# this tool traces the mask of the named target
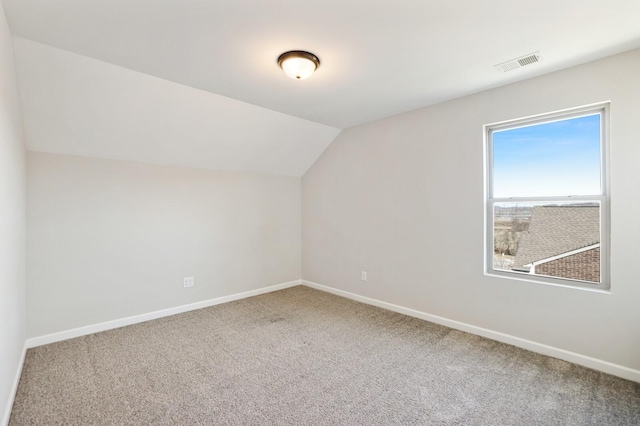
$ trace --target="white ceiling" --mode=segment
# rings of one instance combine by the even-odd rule
[[[29,150],[191,167],[262,173],[301,177],[341,130],[144,74],[20,38],[13,38],[25,134]]]
[[[440,0],[327,0],[315,1],[269,0],[4,0],[7,16],[14,35],[87,56],[176,82],[338,128],[344,128],[602,57],[640,46],[640,0]],[[305,81],[288,80],[276,65],[278,54],[291,49],[309,50],[320,57],[322,64],[316,75]],[[539,50],[545,58],[544,62],[506,74],[497,74],[492,65]]]
[[[333,0],[309,1],[269,0],[2,0],[14,39],[27,146],[36,150],[199,167],[301,176],[336,136],[341,129],[583,63],[640,46],[640,0],[442,0]],[[322,64],[314,76],[304,81],[290,80],[277,66],[276,59],[282,52],[295,49],[308,50],[319,56]],[[494,65],[539,50],[544,61],[503,74],[496,71]]]

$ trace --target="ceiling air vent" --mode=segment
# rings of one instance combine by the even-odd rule
[[[539,53],[540,52],[536,52],[531,54],[518,58],[493,66],[499,71],[502,72],[506,72],[532,64],[533,64],[542,60],[542,58]]]

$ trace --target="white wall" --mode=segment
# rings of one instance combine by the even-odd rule
[[[20,366],[25,339],[25,152],[11,36],[6,21],[3,8],[0,3],[0,425],[8,418],[13,398],[14,382]]]
[[[302,185],[303,279],[353,293],[581,354],[634,369],[640,369],[640,279],[637,266],[640,235],[640,199],[638,193],[640,138],[640,49],[588,64],[345,130],[304,176]],[[594,103],[611,99],[611,157],[612,285],[610,294],[483,276],[483,125],[489,123]],[[368,271],[368,283],[360,282],[360,270]]]
[[[28,152],[27,277],[28,336],[32,337],[224,296],[299,279],[301,260],[300,178],[193,169],[53,154]],[[183,277],[195,276],[195,288],[183,289]]]

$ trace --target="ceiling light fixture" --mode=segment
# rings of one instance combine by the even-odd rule
[[[279,66],[282,68],[286,75],[293,79],[300,80],[310,77],[313,73],[320,65],[320,61],[316,55],[305,51],[291,51],[283,53],[279,56],[278,61]]]

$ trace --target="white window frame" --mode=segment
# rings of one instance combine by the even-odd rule
[[[609,131],[610,101],[579,107],[511,120],[488,124],[483,127],[484,133],[485,226],[485,275],[566,287],[609,292],[611,287],[610,276],[610,185],[608,162],[609,154]],[[493,193],[493,132],[530,126],[545,123],[564,120],[594,114],[600,114],[600,171],[600,193],[586,196],[569,195],[565,196],[524,197],[516,197],[494,198]],[[494,207],[496,203],[533,202],[568,202],[575,203],[581,201],[597,201],[600,205],[600,283],[596,283],[572,279],[536,275],[523,272],[494,269]]]

